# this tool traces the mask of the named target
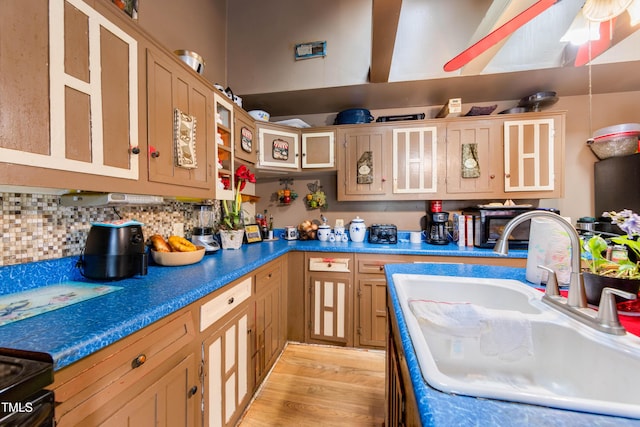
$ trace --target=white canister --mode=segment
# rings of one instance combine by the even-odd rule
[[[363,219],[357,217],[351,221],[349,229],[349,235],[350,239],[354,242],[363,242],[365,238],[366,226]]]
[[[317,233],[317,237],[319,241],[325,242],[329,240],[329,237],[331,233],[331,229],[329,225],[324,224],[319,226],[318,225]]]

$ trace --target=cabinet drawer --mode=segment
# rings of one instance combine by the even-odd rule
[[[277,261],[258,271],[255,276],[256,282],[256,293],[266,288],[270,285],[274,283],[280,283],[281,279],[281,261]]]
[[[340,272],[350,272],[349,265],[350,258],[309,258],[309,271],[322,271],[327,272],[331,271]]]
[[[192,341],[195,335],[192,312],[187,311],[156,327],[152,325],[125,339],[56,373],[57,378],[53,385],[57,404],[56,417],[59,425],[78,425],[88,416],[99,413],[103,415],[118,407],[110,407],[114,400],[131,388],[138,387],[162,374],[160,367],[164,363],[180,354],[183,348]]]
[[[203,304],[200,309],[200,331],[203,331],[215,323],[251,296],[252,281],[251,276],[225,290],[217,296],[209,301]]]
[[[388,264],[401,263],[411,262],[410,261],[404,260],[392,261],[385,259],[358,259],[358,273],[371,274],[377,274],[384,275],[384,266]]]

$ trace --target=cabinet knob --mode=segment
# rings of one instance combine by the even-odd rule
[[[380,265],[379,267],[379,271],[384,271],[384,265]]]
[[[151,153],[151,157],[154,158],[158,158],[160,155],[159,151],[155,151]]]
[[[491,180],[492,179],[495,179],[495,175],[493,174],[489,176]]]
[[[234,302],[234,297],[230,297],[232,298],[229,298],[228,303],[229,304],[233,304]]]
[[[510,178],[511,175],[508,173],[506,174],[505,175],[506,178]]]
[[[160,154],[158,150],[153,146],[149,146],[149,151],[150,155],[152,158],[156,158],[159,157]]]
[[[137,146],[132,146],[130,149],[130,153],[135,154],[136,154],[136,155],[140,153],[140,148]]]
[[[137,368],[141,366],[145,363],[147,359],[145,354],[139,354],[132,362],[132,368]]]
[[[192,397],[193,396],[197,393],[198,387],[199,386],[195,385],[189,389],[188,394],[188,398]]]

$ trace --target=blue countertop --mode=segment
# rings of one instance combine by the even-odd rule
[[[123,289],[82,302],[12,323],[0,327],[0,346],[50,353],[58,370],[115,342],[215,291],[221,287],[291,250],[304,251],[449,256],[491,257],[496,256],[490,249],[460,248],[454,244],[445,245],[413,244],[403,239],[396,245],[378,245],[366,243],[331,243],[314,240],[304,241],[280,240],[243,245],[240,250],[221,250],[209,255],[197,264],[181,267],[163,267],[150,264],[147,275],[113,282],[100,282],[119,286]],[[71,281],[91,282],[81,276],[76,264],[78,257],[70,257],[56,260],[0,267],[0,295]],[[526,251],[514,249],[508,256],[516,258],[526,258]]]
[[[454,244],[439,246],[424,243],[417,245],[401,240],[397,245],[375,245],[367,243],[333,243],[314,241],[290,241],[282,240],[245,245],[239,250],[224,250],[208,255],[199,263],[182,267],[163,267],[150,264],[147,275],[108,283],[124,288],[118,291],[0,327],[0,346],[46,352],[52,355],[57,371],[129,335],[219,289],[230,282],[291,251],[334,252],[435,256],[496,257],[490,249],[460,248]],[[461,396],[450,395],[431,388],[422,380],[417,361],[401,315],[399,320],[404,349],[411,372],[413,384],[425,426],[474,425],[598,425],[603,426],[640,425],[637,421]],[[71,281],[90,282],[81,276],[76,266],[79,257],[70,257],[55,260],[0,267],[0,295]],[[392,264],[387,267],[388,277],[395,272],[405,272],[484,277],[508,277],[524,281],[524,269],[464,264]],[[526,259],[526,250],[511,250],[508,257]],[[391,296],[395,296],[394,289],[390,287]],[[400,310],[395,300],[393,306]]]
[[[411,383],[416,399],[422,422],[424,426],[526,426],[640,426],[640,420],[636,420],[570,411],[539,406],[515,403],[450,394],[436,390],[427,384],[422,375],[417,358],[398,299],[392,275],[397,273],[408,274],[422,274],[490,278],[506,278],[519,280],[526,283],[525,269],[465,264],[389,264],[385,268],[391,302],[399,328],[400,338],[411,378]],[[568,363],[569,361],[558,360],[551,363]],[[629,390],[631,394],[638,390]]]

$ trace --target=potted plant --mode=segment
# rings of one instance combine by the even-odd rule
[[[617,225],[627,234],[609,239],[612,243],[619,245],[620,249],[611,250],[606,240],[599,235],[595,235],[588,239],[583,246],[586,260],[587,268],[583,275],[588,302],[592,304],[598,304],[603,287],[611,287],[637,294],[640,288],[640,243],[637,239],[640,234],[640,216],[630,210],[626,209],[619,212],[612,211],[603,213],[603,216],[611,218],[613,224]]]
[[[233,200],[226,200],[222,201],[223,211],[224,215],[220,227],[220,236],[223,249],[236,249],[240,247],[242,243],[244,235],[244,226],[242,204],[242,197],[241,193],[244,189],[247,182],[256,183],[255,175],[244,165],[240,165],[236,170],[234,175],[235,193]],[[223,178],[223,182],[226,188],[231,188],[231,183],[229,178]]]

